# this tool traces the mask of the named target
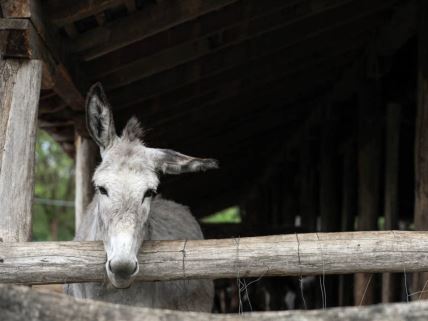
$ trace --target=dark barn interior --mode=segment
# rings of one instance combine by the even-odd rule
[[[417,204],[423,203],[426,161],[420,154],[425,147],[428,121],[424,108],[427,100],[426,69],[427,56],[426,21],[428,14],[425,3],[409,0],[185,0],[81,0],[71,1],[45,0],[41,6],[44,18],[43,28],[35,22],[33,27],[44,46],[40,54],[48,71],[43,77],[39,109],[39,127],[48,131],[79,164],[95,162],[96,152],[85,129],[84,96],[91,83],[101,81],[114,109],[118,131],[135,114],[145,126],[145,143],[150,146],[174,149],[190,155],[217,158],[220,163],[219,171],[162,178],[161,194],[189,206],[196,217],[201,218],[232,206],[240,207],[242,223],[236,224],[203,224],[206,236],[212,238],[279,234],[283,233],[394,229],[427,229],[428,220]],[[427,277],[402,274],[245,279],[217,281],[216,312],[302,308],[407,301],[406,294],[422,290]],[[14,55],[19,50],[12,45],[4,55]],[[75,170],[82,180],[91,173]],[[3,5],[2,13],[5,18],[11,8]],[[76,193],[91,194],[88,189]]]

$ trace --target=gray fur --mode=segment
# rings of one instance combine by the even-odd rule
[[[106,268],[108,279],[103,283],[66,284],[65,290],[67,294],[80,298],[88,298],[123,304],[148,307],[210,312],[214,294],[213,283],[209,280],[173,281],[163,282],[133,282],[138,271],[137,254],[144,240],[203,239],[199,225],[186,207],[153,195],[159,185],[158,172],[175,173],[204,170],[217,167],[216,160],[194,158],[173,151],[149,148],[141,142],[142,131],[138,122],[134,117],[129,121],[121,137],[116,137],[111,110],[101,86],[97,83],[96,89],[92,88],[87,99],[88,127],[91,135],[101,148],[102,162],[96,169],[93,179],[97,191],[87,210],[83,221],[76,234],[76,240],[103,240],[107,256]]]

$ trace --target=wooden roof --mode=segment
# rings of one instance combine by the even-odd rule
[[[295,136],[304,120],[327,93],[331,93],[347,78],[355,79],[357,73],[353,67],[368,59],[374,50],[378,54],[395,48],[407,35],[398,35],[392,40],[388,38],[397,22],[401,25],[411,20],[399,18],[412,1],[388,0],[161,0],[82,0],[69,1],[47,0],[42,3],[48,24],[53,26],[55,42],[47,41],[47,46],[56,46],[62,61],[55,74],[57,82],[44,81],[40,104],[40,127],[47,129],[66,151],[73,155],[75,130],[85,135],[83,103],[85,91],[92,82],[101,81],[106,89],[114,109],[117,127],[122,128],[129,117],[136,114],[145,126],[147,144],[154,147],[172,148],[196,156],[214,157],[220,160],[221,169],[216,172],[168,178],[164,185],[164,194],[192,207],[199,216],[237,203],[263,175],[265,169]]]

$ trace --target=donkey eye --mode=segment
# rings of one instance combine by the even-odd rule
[[[156,195],[156,191],[152,189],[148,189],[145,193],[142,201],[144,202],[145,199],[148,198],[154,197]]]
[[[104,195],[108,196],[108,192],[107,192],[106,188],[103,187],[103,186],[99,186],[97,187],[99,191],[102,195]]]

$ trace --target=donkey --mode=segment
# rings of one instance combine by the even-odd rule
[[[75,239],[83,241],[102,240],[107,254],[107,260],[105,266],[109,282],[97,283],[70,284],[65,286],[65,293],[80,298],[87,298],[115,303],[157,308],[211,312],[214,293],[213,282],[209,280],[188,280],[157,282],[133,282],[139,270],[137,255],[143,242],[149,240],[204,239],[200,227],[187,207],[155,195],[159,182],[158,173],[169,174],[179,174],[185,172],[194,172],[217,168],[217,160],[194,158],[171,150],[146,147],[142,141],[142,128],[136,118],[130,118],[120,137],[116,135],[111,107],[101,85],[97,82],[90,89],[86,98],[86,114],[89,133],[100,149],[102,161],[95,171],[93,180],[96,190],[93,200],[88,206],[83,221],[76,234]]]

